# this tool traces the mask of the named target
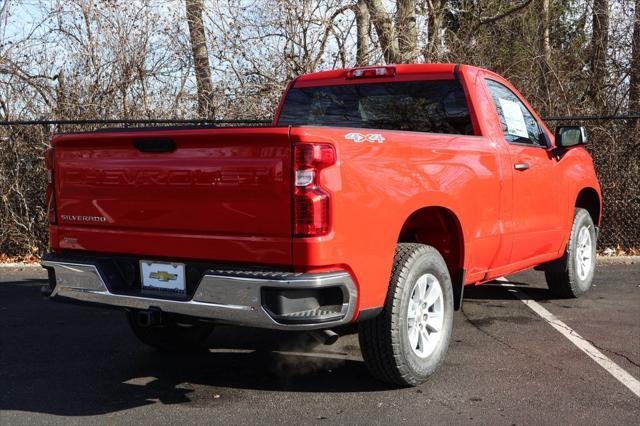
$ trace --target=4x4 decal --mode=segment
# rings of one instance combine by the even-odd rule
[[[345,135],[345,139],[352,140],[357,143],[361,143],[366,141],[372,143],[378,143],[382,144],[385,139],[381,134],[369,134],[353,133],[349,133]]]

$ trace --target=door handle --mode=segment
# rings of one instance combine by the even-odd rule
[[[529,164],[527,163],[516,163],[514,166],[514,167],[516,170],[523,171],[529,169]]]

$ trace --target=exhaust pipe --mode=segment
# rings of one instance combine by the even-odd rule
[[[324,345],[333,345],[338,340],[340,336],[336,333],[331,330],[320,330],[316,331],[310,331],[309,333],[315,340]]]

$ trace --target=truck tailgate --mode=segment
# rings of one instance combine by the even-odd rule
[[[52,241],[54,247],[99,251],[144,254],[166,257],[193,257],[231,261],[257,262],[256,252],[269,247],[277,252],[281,262],[287,263],[291,256],[291,146],[286,128],[233,128],[229,129],[191,129],[64,134],[54,137],[58,241]],[[190,239],[193,243],[192,250],[184,250]],[[206,248],[202,253],[194,251],[196,247]],[[122,242],[122,247],[117,247],[118,236]],[[254,246],[251,241],[263,243]]]

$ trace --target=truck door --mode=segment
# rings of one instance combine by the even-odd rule
[[[554,196],[553,186],[556,181],[556,160],[547,147],[547,138],[543,135],[544,131],[536,119],[519,97],[504,85],[494,80],[486,79],[487,86],[492,97],[502,126],[505,140],[508,144],[512,166],[513,186],[513,221],[512,225],[513,243],[510,259],[511,264],[522,262],[557,252],[563,239],[561,225],[561,208],[560,197]]]

